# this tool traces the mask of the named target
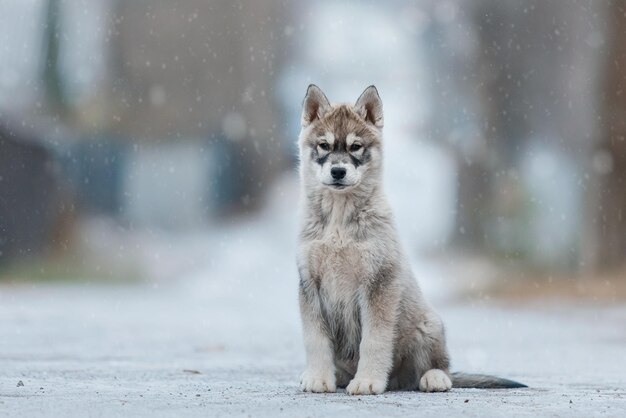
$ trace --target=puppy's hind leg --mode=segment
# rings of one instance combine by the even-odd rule
[[[423,337],[422,354],[421,359],[428,361],[421,363],[421,370],[426,370],[421,377],[419,381],[419,390],[425,392],[444,392],[452,389],[452,382],[448,374],[449,362],[449,357],[447,352],[444,327],[441,321],[436,315],[431,316],[426,322]]]

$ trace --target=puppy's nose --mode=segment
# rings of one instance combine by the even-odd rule
[[[340,180],[344,178],[346,174],[346,169],[341,167],[334,167],[332,168],[331,169],[331,176],[336,180]]]

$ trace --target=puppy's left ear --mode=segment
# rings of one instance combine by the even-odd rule
[[[354,108],[361,116],[365,121],[372,124],[378,128],[383,128],[384,123],[382,102],[375,86],[373,85],[367,87],[357,100],[355,104]]]

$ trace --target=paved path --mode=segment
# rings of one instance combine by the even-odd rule
[[[349,397],[344,393],[317,395],[300,393],[297,387],[298,376],[304,364],[295,299],[295,286],[277,279],[265,282],[250,270],[248,279],[225,286],[209,281],[202,286],[192,280],[184,285],[137,286],[67,285],[45,286],[0,286],[0,416],[282,416],[323,417],[348,414],[356,416],[408,416],[419,414],[485,416],[626,416],[626,308],[561,305],[546,302],[528,308],[447,303],[438,304],[447,325],[454,370],[492,373],[517,379],[531,385],[530,389],[502,391],[456,390],[446,394],[390,393],[377,397]]]

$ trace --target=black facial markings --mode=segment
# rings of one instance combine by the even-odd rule
[[[359,167],[362,164],[360,160],[351,154],[349,154],[350,158],[352,162],[355,167]]]
[[[363,148],[363,152],[361,156],[361,164],[364,164],[370,161],[371,157],[371,153],[369,148]]]
[[[321,157],[318,156],[316,159],[316,161],[319,165],[323,165],[329,157],[330,153],[327,153],[327,154]]]
[[[359,167],[361,165],[365,164],[370,161],[371,157],[371,153],[369,149],[370,148],[362,147],[362,152],[360,158],[358,158],[351,154],[349,154],[352,162],[355,166],[355,167]]]
[[[324,156],[320,156],[318,149],[317,144],[313,144],[312,147],[311,152],[311,156],[312,160],[315,160],[318,164],[323,165],[326,161],[328,158],[331,152],[327,152]]]
[[[346,137],[338,137],[331,146],[331,150],[320,156],[319,148],[317,143],[311,144],[311,158],[320,165],[324,165],[327,161],[330,155],[345,154],[349,156],[350,161],[356,168],[369,162],[371,158],[370,148],[362,145],[361,157],[357,157],[350,153],[347,146]]]

